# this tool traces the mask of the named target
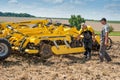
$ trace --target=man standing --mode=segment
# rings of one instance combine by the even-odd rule
[[[107,52],[106,51],[106,47],[108,43],[108,39],[109,29],[109,24],[108,26],[106,18],[102,18],[100,21],[103,26],[102,29],[101,33],[101,37],[100,50],[99,52],[100,62],[103,62],[104,61],[104,57],[107,61],[107,62],[111,61],[111,59]]]
[[[84,63],[86,60],[90,60],[91,58],[91,52],[92,46],[92,42],[95,41],[95,36],[94,31],[91,26],[89,26],[84,23],[82,23],[81,26],[80,32],[77,38],[78,40],[82,37],[79,36],[83,35],[84,36],[83,39],[84,46],[85,50],[86,50],[84,54],[85,56],[83,60]],[[92,39],[93,39],[93,40],[92,41]]]

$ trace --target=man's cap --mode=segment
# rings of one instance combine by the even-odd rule
[[[81,23],[81,26],[86,26],[86,24],[85,23]]]
[[[85,23],[81,23],[81,27],[82,29],[84,25],[87,26]]]
[[[107,21],[106,18],[102,18],[100,21]]]

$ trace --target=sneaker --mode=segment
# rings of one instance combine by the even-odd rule
[[[86,59],[87,60],[91,60],[91,53],[88,52]]]
[[[91,60],[91,55],[87,55],[87,59],[86,57],[87,60]]]
[[[109,59],[111,60],[107,60],[107,63],[111,62],[113,60]]]

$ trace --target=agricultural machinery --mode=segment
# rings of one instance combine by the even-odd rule
[[[1,23],[0,26],[1,32],[0,37],[5,39],[1,39],[0,42],[0,59],[4,59],[8,57],[10,54],[11,50],[14,51],[16,51],[20,53],[37,54],[41,56],[42,57],[47,58],[54,54],[57,55],[65,54],[76,53],[84,52],[85,50],[83,46],[82,40],[76,40],[77,35],[78,37],[79,31],[74,27],[71,28],[69,25],[58,23],[52,23],[52,21],[47,19],[45,20],[35,20],[19,22],[9,22]],[[100,42],[100,36],[98,35],[95,36],[96,40],[93,45],[93,49],[95,50],[99,50]],[[110,49],[112,42],[110,38],[109,37],[109,41],[110,45],[106,48]],[[81,37],[83,37],[82,35]]]

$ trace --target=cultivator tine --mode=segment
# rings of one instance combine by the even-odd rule
[[[53,42],[55,45],[58,50],[59,48],[59,47],[56,42],[55,39]]]
[[[70,45],[66,42],[68,41],[64,40],[65,45],[69,48],[70,48]]]

